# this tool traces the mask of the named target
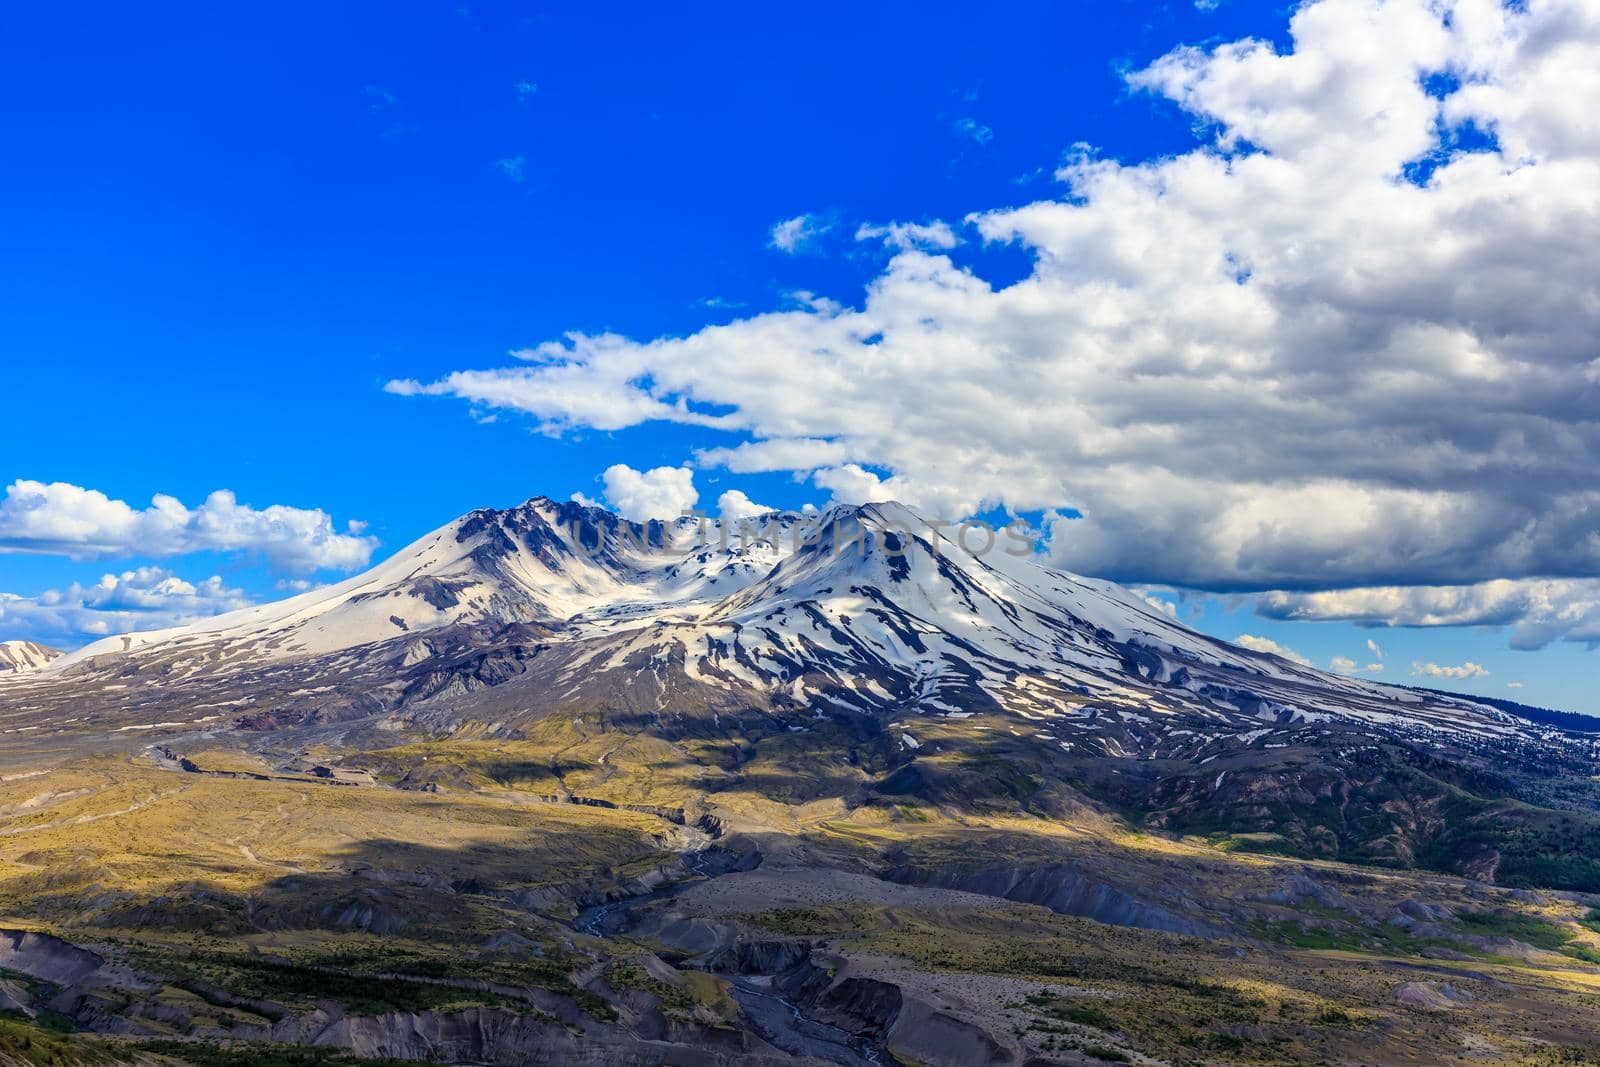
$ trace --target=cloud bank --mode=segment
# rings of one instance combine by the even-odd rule
[[[69,484],[19,480],[8,485],[0,502],[0,552],[23,552],[66,556],[78,560],[124,557],[161,558],[202,551],[259,555],[275,572],[303,574],[322,569],[349,571],[365,566],[378,542],[361,534],[361,524],[349,523],[345,532],[335,531],[331,517],[322,511],[274,505],[258,510],[242,504],[227,490],[214,491],[199,507],[191,509],[172,496],[158,495],[142,510],[98,491]]]
[[[1490,672],[1480,664],[1469,661],[1459,665],[1439,665],[1433,662],[1413,662],[1412,676],[1458,681],[1474,679],[1489,676]]]
[[[254,602],[240,590],[227,587],[218,575],[195,584],[184,580],[159,567],[146,567],[105,576],[90,585],[75,583],[65,589],[47,591],[33,598],[0,592],[0,626],[46,643],[75,644],[85,640],[134,631],[175,626],[248,606]]]
[[[1600,580],[1582,580],[1498,580],[1462,586],[1375,587],[1328,591],[1263,594],[1253,599],[1258,613],[1273,618],[1297,621],[1340,621],[1373,626],[1510,626],[1512,648],[1537,649],[1558,639],[1600,647]]]

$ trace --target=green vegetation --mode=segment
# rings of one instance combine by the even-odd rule
[[[1128,812],[1131,818],[1207,839],[1218,849],[1395,868],[1419,868],[1473,875],[1489,857],[1495,857],[1494,880],[1503,886],[1600,891],[1600,817],[1589,810],[1597,784],[1581,780],[1554,794],[1549,778],[1512,778],[1393,744],[1371,744],[1352,752],[1335,741],[1309,741],[1271,752],[1256,750],[1226,766],[1234,781],[1253,780],[1259,787],[1220,794],[1208,785],[1221,763],[1207,771],[1185,766],[1180,774],[1156,784],[1100,779],[1087,783],[1088,790]]]
[[[210,952],[183,954],[142,941],[129,943],[130,954],[144,967],[169,976],[207,1001],[233,1006],[232,997],[274,1002],[296,1009],[308,1009],[320,1001],[335,1001],[355,1015],[398,1011],[452,1010],[470,1007],[498,1007],[533,1015],[541,1014],[524,1000],[469,986],[478,982],[545,990],[570,996],[589,1014],[603,1020],[615,1019],[615,1009],[600,996],[572,984],[570,971],[577,961],[552,951],[544,957],[525,955],[515,957],[448,955],[441,948],[393,939],[347,938],[348,944],[334,951],[302,950],[290,958]],[[206,987],[225,989],[231,998],[218,999]]]
[[[871,929],[872,917],[870,910],[863,907],[833,906],[821,907],[783,908],[738,917],[763,929],[788,936],[822,936]]]
[[[1257,924],[1256,930],[1261,938],[1312,950],[1357,952],[1399,956],[1417,956],[1429,947],[1460,947],[1445,939],[1415,936],[1402,927],[1387,923],[1362,923],[1357,916],[1345,916],[1343,921],[1333,924],[1312,925],[1301,921],[1284,920]]]
[[[1486,937],[1501,937],[1513,939],[1543,950],[1559,953],[1586,962],[1600,964],[1600,951],[1586,944],[1576,942],[1576,934],[1568,928],[1549,921],[1510,911],[1464,912],[1457,917],[1461,925],[1469,932]]]
[[[1444,831],[1418,851],[1417,860],[1421,865],[1448,870],[1461,869],[1460,859],[1495,852],[1500,858],[1495,873],[1496,883],[1512,887],[1563,889],[1588,892],[1600,890],[1600,818],[1587,812],[1554,810],[1507,799],[1491,804],[1471,797],[1455,797],[1439,812]]]
[[[656,997],[663,1013],[671,1015],[685,1015],[693,1009],[695,1001],[692,991],[686,986],[674,985],[652,977],[642,966],[633,960],[619,960],[612,963],[606,972],[606,983],[614,990],[630,989],[644,992]]]
[[[45,1026],[10,1013],[0,1013],[0,1063],[26,1065],[30,1067],[98,1067],[125,1062],[124,1058],[114,1055],[104,1042],[78,1035],[62,1033],[58,1028]]]
[[[1298,971],[1275,954],[1246,962],[1222,945],[1145,931],[1113,928],[1030,909],[1003,910],[938,909],[889,909],[860,943],[865,950],[904,958],[922,969],[953,973],[988,973],[1043,982],[1025,998],[1004,1005],[1015,1031],[1048,1052],[1071,1051],[1092,1055],[1131,1050],[1175,1064],[1216,1063],[1259,1064],[1328,1060],[1361,1062],[1375,1017],[1357,1003],[1370,1003],[1367,966],[1320,959],[1317,968]],[[1285,983],[1290,972],[1301,975],[1295,985]]]
[[[520,954],[513,957],[444,954],[437,945],[422,944],[390,938],[363,940],[356,945],[331,952],[308,954],[302,962],[309,966],[372,973],[399,974],[438,979],[479,980],[514,986],[537,988],[568,994],[575,992],[570,975],[581,959],[551,946],[540,947],[541,955]]]
[[[341,1051],[268,1043],[236,1043],[226,1046],[174,1041],[144,1041],[137,1044],[140,1051],[169,1058],[198,1067],[336,1067],[358,1064],[362,1067],[414,1067],[414,1061],[362,1058]]]
[[[244,997],[274,1001],[304,1008],[321,1001],[335,1001],[352,1014],[378,1014],[392,1011],[415,1012],[477,1006],[516,1006],[496,994],[404,978],[342,973],[312,967],[239,957],[213,956],[196,963],[192,969],[199,977]]]

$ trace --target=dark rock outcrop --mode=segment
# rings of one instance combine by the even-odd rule
[[[992,867],[964,870],[957,868],[928,869],[901,865],[883,874],[887,880],[900,883],[959,890],[1047,907],[1058,913],[1088,918],[1111,925],[1127,926],[1202,937],[1217,936],[1217,932],[1208,924],[1163,905],[1141,899],[1124,890],[1088,876],[1068,865],[1059,864],[1028,868]]]

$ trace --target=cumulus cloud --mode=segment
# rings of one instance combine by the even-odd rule
[[[1128,81],[1190,113],[1200,140],[1191,150],[1142,162],[1104,160],[1078,149],[1058,171],[1064,197],[978,213],[967,219],[984,241],[1014,243],[1033,257],[1028,277],[997,287],[937,243],[906,241],[854,308],[814,302],[654,341],[575,335],[543,350],[539,362],[390,387],[528,413],[548,432],[672,421],[734,435],[698,459],[744,469],[789,469],[846,501],[889,495],[952,518],[996,507],[1081,513],[1051,523],[1051,552],[1057,565],[1128,582],[1239,592],[1476,585],[1497,580],[1567,581],[1600,577],[1600,422],[1596,422],[1600,203],[1600,129],[1587,102],[1600,97],[1600,0],[1314,0],[1294,8],[1287,49],[1254,39],[1172,51]],[[792,251],[816,223],[805,215],[779,225],[773,244]],[[1559,632],[1576,640],[1594,632],[1592,618]]]
[[[240,590],[227,587],[218,575],[193,584],[160,567],[145,567],[105,576],[90,585],[79,584],[29,597],[0,592],[0,625],[9,634],[22,635],[48,643],[73,644],[110,635],[179,625],[251,605],[252,600]]]
[[[726,521],[736,521],[769,513],[776,509],[755,502],[744,492],[736,489],[726,491],[719,496],[717,507],[720,517]]]
[[[1270,618],[1301,621],[1344,621],[1360,625],[1418,627],[1451,626],[1512,626],[1511,645],[1517,649],[1537,649],[1559,639],[1593,646],[1600,645],[1600,580],[1497,580],[1460,586],[1391,586],[1307,592],[1274,592],[1253,597],[1258,613]]]
[[[260,510],[239,504],[233,492],[219,489],[193,510],[172,496],[158,495],[142,510],[97,491],[70,484],[19,480],[8,485],[0,505],[0,552],[22,552],[68,556],[76,560],[136,556],[163,558],[202,550],[258,555],[276,572],[307,573],[320,569],[353,570],[366,565],[378,542],[362,533],[365,524],[350,522],[343,533],[335,530],[331,517],[320,510],[273,505]]]
[[[1384,669],[1384,664],[1380,662],[1370,663],[1364,666],[1360,665],[1356,660],[1346,656],[1339,655],[1333,657],[1330,662],[1330,669],[1337,673],[1353,675],[1360,673],[1381,673]]]
[[[831,227],[829,223],[812,214],[803,214],[779,222],[771,229],[770,242],[771,247],[788,254],[793,254],[804,249]]]
[[[1411,672],[1413,676],[1452,680],[1464,680],[1486,677],[1491,673],[1480,664],[1469,661],[1458,666],[1442,665],[1430,662],[1414,661]]]
[[[624,464],[616,464],[606,469],[602,476],[606,501],[621,517],[640,522],[655,519],[672,520],[692,509],[699,496],[693,482],[693,473],[689,468],[664,466],[641,472]]]
[[[1299,664],[1307,666],[1311,665],[1310,659],[1300,653],[1269,638],[1248,634],[1240,634],[1233,642],[1239,646],[1258,652],[1272,654]]]
[[[862,224],[856,231],[855,238],[859,241],[877,240],[892,248],[906,250],[915,248],[932,249],[952,249],[960,242],[953,229],[942,220],[927,224],[891,222],[883,225]]]
[[[830,492],[830,503],[851,505],[891,501],[916,501],[933,517],[956,515],[966,517],[970,512],[959,489],[939,483],[925,484],[913,476],[897,474],[884,478],[858,464],[848,463],[837,467],[825,467],[812,472],[811,479],[815,485]]]
[[[820,469],[813,474],[813,480],[817,486],[832,492],[834,502],[849,504],[859,504],[894,500],[899,495],[896,490],[889,488],[879,476],[856,464],[847,464],[840,467]]]
[[[1176,621],[1178,617],[1178,605],[1172,601],[1150,593],[1140,593],[1141,598],[1152,608],[1158,612]]]

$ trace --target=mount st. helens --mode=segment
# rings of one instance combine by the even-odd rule
[[[945,805],[1065,813],[1084,800],[1154,829],[1228,835],[1250,849],[1448,870],[1511,883],[1600,889],[1600,844],[1585,783],[1600,750],[1591,736],[1538,726],[1478,702],[1336,676],[1194,633],[1118,586],[1049,569],[1002,541],[977,554],[956,546],[950,531],[895,503],[767,515],[732,529],[701,519],[631,524],[604,510],[536,498],[512,510],[477,510],[428,535],[369,572],[335,586],[181,628],[109,638],[16,677],[0,689],[0,730],[35,747],[98,735],[124,747],[152,732],[283,733],[337,745],[381,731],[517,739],[546,718],[588,716],[672,742],[785,734],[816,734],[819,767],[838,757],[880,770],[862,789]],[[1548,808],[1576,808],[1551,830]]]
[[[1373,1062],[1453,1063],[1578,1062],[1600,1049],[1587,1017],[1600,976],[1600,909],[1594,737],[1460,698],[1335,676],[1199,635],[1116,585],[1049,570],[1005,540],[974,556],[906,507],[882,504],[756,518],[742,532],[690,519],[634,525],[603,510],[538,498],[512,510],[471,512],[348,582],[182,628],[116,637],[0,677],[0,1063],[347,1063],[357,1056],[500,1064],[996,1064]]]

